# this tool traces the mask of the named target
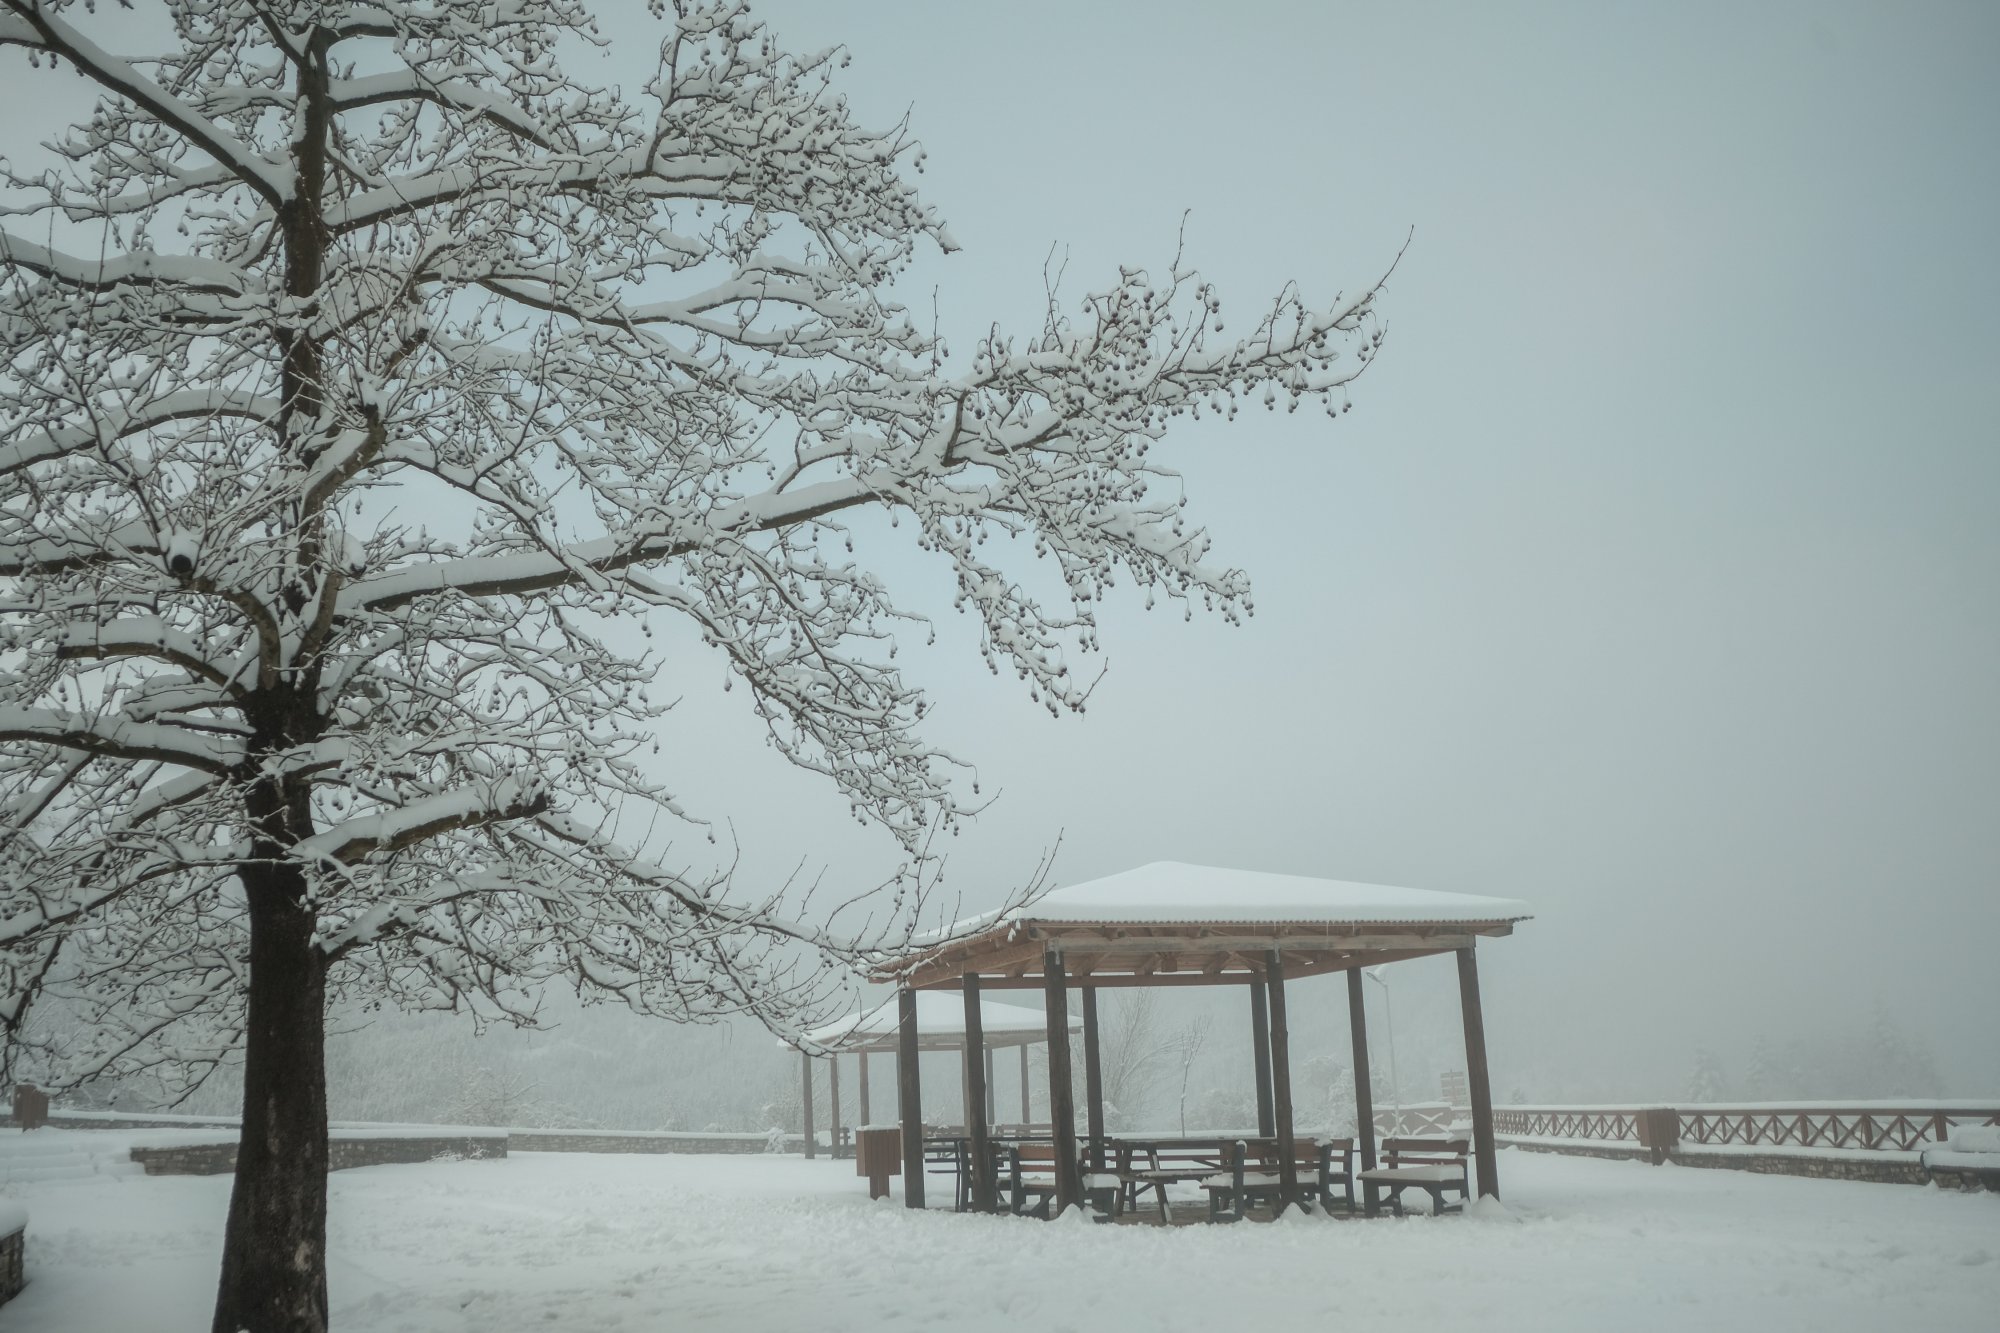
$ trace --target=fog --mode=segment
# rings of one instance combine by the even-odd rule
[[[1070,305],[1132,263],[1165,272],[1177,250],[1218,283],[1238,320],[1294,279],[1318,302],[1395,270],[1381,301],[1388,341],[1337,422],[1311,410],[1185,427],[1167,445],[1219,559],[1255,575],[1257,616],[1241,628],[1124,599],[1103,608],[1104,673],[1085,715],[1054,719],[984,667],[935,570],[879,532],[875,563],[941,631],[907,666],[938,698],[929,735],[972,764],[991,804],[951,845],[947,893],[969,910],[1000,901],[1053,849],[1058,884],[1165,858],[1526,899],[1536,916],[1479,951],[1497,1098],[1630,1100],[1684,1096],[1699,1051],[1711,1051],[1737,1096],[1999,1093],[2000,930],[2000,449],[1991,412],[2000,345],[1999,13],[1991,6],[1365,6],[1267,3],[763,4],[760,11],[793,49],[848,43],[847,93],[872,124],[909,116],[928,153],[924,183],[964,250],[925,258],[898,290],[967,349],[989,323],[1036,328],[1052,253]],[[797,1064],[750,1027],[688,1033],[555,1004],[556,1029],[531,1039],[393,1018],[336,1044],[334,1112],[453,1116],[447,1093],[370,1092],[359,1043],[517,1074],[572,1119],[735,1126],[796,1094]],[[663,727],[663,769],[692,810],[717,821],[747,895],[803,870],[846,892],[886,878],[900,858],[887,835],[857,827],[833,788],[776,760],[718,665],[690,649],[662,669],[682,701]],[[1433,1097],[1459,1038],[1451,967],[1429,959],[1389,970],[1404,1094]],[[1196,1089],[1248,1085],[1248,1005],[1237,992],[1162,1002],[1162,1034],[1214,1010]],[[1345,1057],[1343,987],[1324,977],[1294,991],[1295,1061]],[[1864,1087],[1885,1049],[1916,1051],[1917,1088]],[[636,38],[605,55],[607,77],[631,81]],[[950,1061],[925,1077],[955,1104]]]
[[[1186,252],[1241,310],[1295,278],[1316,296],[1370,281],[1411,238],[1382,303],[1390,336],[1344,417],[1261,415],[1171,440],[1195,512],[1258,584],[1257,617],[1241,629],[1122,604],[1105,609],[1107,672],[1085,716],[1050,720],[950,636],[917,667],[944,701],[933,728],[1002,798],[958,840],[950,879],[974,904],[996,899],[1060,835],[1055,878],[1069,883],[1160,857],[1524,898],[1538,916],[1481,953],[1497,1093],[1615,1099],[1680,1096],[1703,1048],[1744,1091],[1775,1048],[1799,1074],[1766,1095],[1862,1094],[1852,1052],[1886,1029],[1934,1056],[1941,1093],[1987,1094],[2000,1087],[1999,986],[1984,943],[2000,932],[2000,459],[1988,389],[2000,342],[2000,164],[1991,151],[2000,22],[1988,7],[1679,9],[1669,12],[1281,5],[1199,6],[772,6],[763,9],[792,45],[849,44],[848,90],[879,120],[908,111],[929,152],[926,185],[965,248],[903,285],[959,337],[1035,316],[1052,243],[1076,297],[1126,263],[1167,265],[1186,214]],[[748,877],[810,862],[851,883],[888,854],[806,779],[720,761],[756,749],[709,689],[674,720],[719,760],[685,795],[734,815]],[[1449,1049],[1459,1039],[1449,969],[1408,964],[1398,1039]],[[1332,980],[1306,984],[1295,1007],[1345,1012]]]

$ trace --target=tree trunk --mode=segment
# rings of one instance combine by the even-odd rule
[[[324,1048],[324,964],[311,942],[314,918],[301,904],[295,869],[256,864],[243,869],[251,936],[242,1127],[212,1333],[322,1333],[328,1322],[326,1274],[327,1124]]]

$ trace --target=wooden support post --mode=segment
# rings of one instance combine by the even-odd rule
[[[905,1207],[916,1209],[924,1208],[924,1157],[920,1083],[916,991],[903,989],[898,992],[899,1022],[898,1062],[899,1108],[903,1153],[903,1187]]]
[[[984,1060],[987,1096],[987,1117],[989,1126],[997,1122],[997,1102],[994,1073],[995,1061],[993,1048],[989,1044],[984,1051]]]
[[[1253,976],[1249,985],[1252,1004],[1253,1046],[1259,1135],[1268,1138],[1276,1136],[1276,1127],[1271,1076],[1271,1051],[1267,1002],[1267,986],[1261,977]]]
[[[1280,1189],[1284,1206],[1298,1203],[1298,1165],[1296,1161],[1293,1104],[1289,1057],[1288,1027],[1282,956],[1276,949],[1267,952],[1266,965],[1270,1027],[1270,1056],[1275,1112]]]
[[[1474,949],[1467,947],[1456,951],[1467,1059],[1467,1082],[1471,1107],[1478,1196],[1499,1197],[1497,1178],[1497,1158],[1483,1018]]]
[[[828,1059],[829,1091],[830,1156],[838,1161],[842,1156],[841,1134],[842,1130],[840,1086],[838,1076],[838,1051],[830,1054]]]
[[[804,1145],[804,1156],[809,1160],[815,1158],[816,1150],[812,1095],[813,1060],[810,1054],[802,1052],[802,1122]]]
[[[858,1072],[857,1098],[858,1102],[858,1126],[867,1126],[872,1124],[870,1100],[869,1054],[865,1049],[857,1052]]]
[[[1078,1169],[1070,1063],[1066,979],[1060,951],[1052,948],[1045,955],[1045,1007],[1049,1061],[1048,1085],[1054,1145],[1054,1170],[1057,1192],[1052,1216],[1081,1203],[1081,1182]]]
[[[962,978],[965,1026],[963,1053],[967,1087],[965,1099],[970,1158],[969,1200],[971,1208],[977,1211],[993,1211],[996,1203],[987,1115],[987,1089],[985,1083],[984,1041],[979,978],[976,973],[968,973]]]
[[[1024,1131],[1032,1124],[1030,1082],[1030,1071],[1028,1045],[1024,1042],[1019,1048],[1020,1121]]]
[[[1083,1028],[1085,1049],[1086,1115],[1089,1161],[1093,1171],[1105,1170],[1105,1130],[1097,996],[1095,986],[1085,986],[1081,988]]]
[[[1372,1170],[1377,1166],[1376,1140],[1363,989],[1363,974],[1357,967],[1346,971],[1352,1057],[1355,1079],[1356,1137],[1361,1170]],[[1366,1212],[1373,1216],[1377,1211],[1377,1190],[1373,1184],[1362,1182]]]

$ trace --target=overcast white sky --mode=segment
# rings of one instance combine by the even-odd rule
[[[952,876],[970,897],[998,894],[1060,831],[1065,882],[1163,857],[1526,898],[1540,916],[1482,952],[1498,1071],[1589,1065],[1587,1084],[1676,1093],[1698,1043],[1739,1061],[1753,1035],[1818,1037],[1865,1023],[1876,1002],[1933,1039],[1956,1091],[2000,1089],[1999,982],[1990,957],[2000,922],[2000,451],[1992,414],[2000,338],[2000,11],[1988,5],[1358,5],[1271,3],[804,4],[761,6],[792,47],[848,43],[852,99],[879,122],[909,110],[929,152],[927,188],[965,248],[906,286],[914,303],[936,282],[945,328],[967,343],[989,318],[1029,328],[1050,243],[1067,247],[1072,293],[1102,284],[1118,262],[1166,266],[1185,209],[1189,254],[1244,311],[1294,277],[1321,298],[1366,281],[1415,237],[1384,299],[1387,349],[1338,425],[1304,412],[1186,433],[1173,451],[1224,558],[1257,576],[1258,616],[1243,630],[1125,605],[1108,612],[1108,673],[1086,717],[1049,720],[957,640],[919,665],[946,703],[934,729],[1005,795],[961,840]],[[847,881],[887,849],[842,829],[838,803],[801,778],[737,770],[718,745],[713,808],[734,810],[751,873],[803,857]],[[692,736],[738,737],[700,694],[678,722]]]
[[[986,670],[957,626],[912,665],[943,703],[931,734],[971,761],[1001,800],[958,840],[951,878],[976,906],[1005,893],[1061,835],[1058,881],[1174,859],[1526,898],[1539,916],[1481,953],[1498,1087],[1550,1069],[1636,1097],[1677,1092],[1696,1044],[1739,1060],[1753,1035],[1819,1037],[1864,1023],[1877,1002],[1934,1042],[1954,1092],[2000,1092],[2000,973],[2000,434],[1992,423],[2000,336],[2000,9],[1988,4],[1411,5],[769,0],[759,8],[793,49],[848,43],[847,91],[869,122],[910,113],[929,151],[927,190],[965,248],[903,285],[964,347],[994,318],[1024,332],[1037,323],[1049,246],[1066,249],[1071,296],[1102,285],[1120,262],[1166,268],[1178,235],[1240,316],[1294,278],[1319,301],[1372,280],[1415,235],[1381,305],[1390,338],[1338,425],[1307,411],[1185,431],[1171,449],[1222,559],[1256,575],[1258,616],[1243,629],[1124,604],[1106,610],[1107,673],[1087,716],[1053,720]],[[776,764],[709,664],[694,662],[667,733],[673,776],[691,807],[735,822],[747,888],[803,864],[852,889],[894,866],[889,839],[855,828],[832,788]],[[952,620],[937,572],[897,557],[888,564],[913,599]],[[17,126],[46,115],[41,78],[0,88],[0,111]],[[1456,1020],[1449,991],[1417,969],[1410,1022]],[[644,45],[631,7],[605,5],[625,43],[606,60],[613,78]]]

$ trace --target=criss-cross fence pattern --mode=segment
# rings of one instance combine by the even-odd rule
[[[1948,1142],[1954,1127],[2000,1124],[2000,1110],[1955,1110],[1932,1107],[1847,1108],[1839,1107],[1683,1108],[1679,1113],[1681,1142],[1696,1144],[1843,1148],[1892,1151],[1914,1151]]]
[[[1376,1107],[1374,1118],[1379,1137],[1408,1137],[1447,1136],[1470,1124],[1470,1108],[1442,1102],[1403,1105],[1399,1108]]]
[[[2000,1104],[1950,1103],[1772,1103],[1670,1107],[1678,1120],[1678,1142],[1687,1145],[1765,1147],[1776,1149],[1828,1148],[1907,1153],[1946,1144],[1955,1128],[2000,1125]],[[1647,1107],[1552,1107],[1496,1107],[1495,1130],[1502,1136],[1582,1140],[1639,1144],[1639,1121]]]
[[[1495,1109],[1495,1133],[1506,1135],[1638,1142],[1637,1110],[1633,1108],[1555,1107],[1516,1107]]]

